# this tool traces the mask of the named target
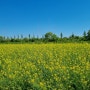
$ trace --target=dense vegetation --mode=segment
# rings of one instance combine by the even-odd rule
[[[51,32],[47,32],[44,36],[40,37],[36,36],[38,37],[35,37],[34,34],[32,38],[30,34],[29,33],[28,37],[24,37],[23,35],[19,35],[16,37],[17,36],[11,37],[0,36],[0,43],[45,43],[52,42],[57,43],[70,42],[79,42],[90,41],[90,30],[87,31],[89,32],[85,32],[85,30],[82,36],[77,36],[73,34],[68,37],[64,37],[62,33],[60,33],[60,36],[58,36],[55,34]]]
[[[83,44],[32,44],[34,45],[30,44],[1,44],[0,47],[0,90],[90,90],[90,44],[85,43]]]

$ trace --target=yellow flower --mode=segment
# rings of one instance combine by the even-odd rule
[[[31,81],[33,84],[35,80],[33,79]]]
[[[42,82],[40,82],[40,86],[43,87],[44,85],[44,83]]]

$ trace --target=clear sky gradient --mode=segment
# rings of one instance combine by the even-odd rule
[[[0,0],[0,35],[6,36],[10,36],[19,35],[23,34],[23,36],[27,36],[29,34],[33,35],[38,35],[40,36],[44,34],[49,31],[54,33],[58,35],[62,32],[64,36],[68,36],[72,34],[73,32],[76,35],[82,35],[85,29],[85,31],[86,31],[90,29],[90,0]]]

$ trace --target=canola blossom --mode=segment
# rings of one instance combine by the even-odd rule
[[[76,44],[68,43],[66,44],[1,44],[0,47],[0,90],[90,90],[90,44],[85,43],[83,44]]]

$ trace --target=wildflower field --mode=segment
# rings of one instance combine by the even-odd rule
[[[83,44],[78,44],[68,43],[66,44],[1,44],[0,47],[0,90],[90,90],[90,44],[85,43]]]

